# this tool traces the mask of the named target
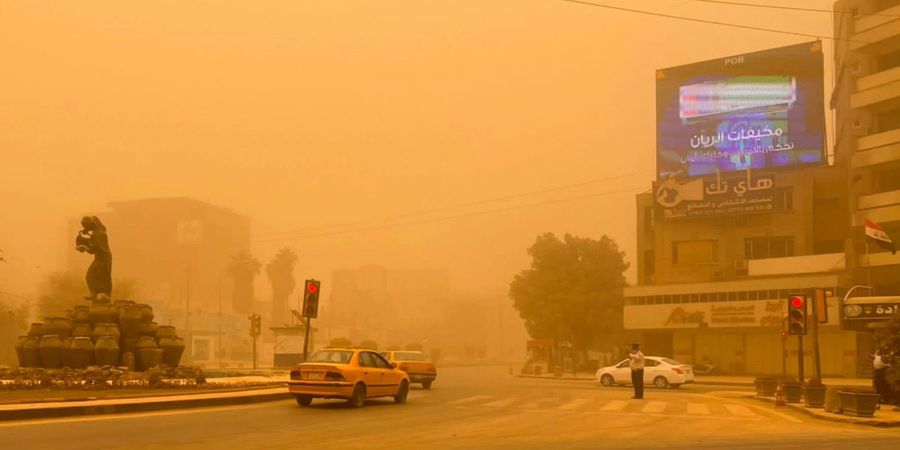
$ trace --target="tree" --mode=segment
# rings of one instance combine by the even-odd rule
[[[625,283],[624,271],[629,267],[615,241],[605,235],[598,240],[577,237],[566,234],[562,241],[550,232],[538,237],[528,251],[532,259],[531,267],[516,274],[510,285],[509,294],[531,337],[571,343],[576,350],[585,350],[597,344],[598,340],[612,340],[622,330],[623,290]]]
[[[876,335],[876,342],[877,352],[885,358],[887,358],[891,365],[886,372],[886,378],[893,391],[900,393],[900,316],[897,316],[888,322],[886,327],[879,330]]]
[[[42,317],[63,315],[66,311],[72,309],[77,305],[87,305],[85,298],[90,293],[83,277],[73,272],[56,272],[48,275],[40,282],[38,293],[38,313]],[[135,299],[139,294],[138,284],[135,280],[127,279],[116,279],[114,283],[113,299]]]
[[[234,285],[232,304],[234,312],[246,314],[252,312],[254,299],[254,279],[260,272],[262,266],[260,262],[247,251],[245,250],[232,256],[228,268],[228,272],[232,277]]]
[[[273,294],[272,315],[271,320],[273,324],[282,324],[287,322],[289,318],[289,297],[294,292],[296,285],[293,271],[298,258],[295,252],[289,248],[286,247],[281,249],[266,266],[266,272],[271,285]]]
[[[368,340],[366,340],[362,341],[359,345],[360,348],[376,351],[378,350],[378,345],[375,341],[366,339]]]
[[[16,337],[24,333],[27,325],[27,305],[23,304],[16,306],[9,305],[0,301],[0,344],[0,365],[15,365],[17,361],[12,343],[16,341]]]

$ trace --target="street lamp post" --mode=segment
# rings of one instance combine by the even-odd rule
[[[223,335],[222,334],[222,288],[224,277],[227,272],[227,269],[221,273],[219,282],[218,291],[218,322],[217,345],[217,349],[216,353],[218,365],[221,370],[222,368],[222,346],[221,344]]]

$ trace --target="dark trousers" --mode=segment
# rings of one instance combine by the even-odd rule
[[[644,375],[644,369],[639,369],[637,370],[631,370],[631,378],[634,389],[634,398],[641,399],[643,398],[644,385],[643,381]]]
[[[889,403],[891,399],[889,399],[889,387],[886,378],[886,368],[880,369],[874,369],[873,374],[873,386],[876,391],[880,396],[880,401],[883,403]]]

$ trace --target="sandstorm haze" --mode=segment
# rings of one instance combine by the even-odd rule
[[[244,1],[127,3],[104,1],[50,3],[0,2],[0,87],[0,151],[2,155],[0,246],[9,260],[0,266],[0,289],[31,295],[44,274],[65,268],[66,254],[73,251],[66,221],[87,211],[103,211],[107,202],[159,197],[191,197],[235,210],[252,220],[252,253],[265,262],[283,245],[298,251],[297,276],[329,279],[332,270],[373,264],[395,269],[446,268],[454,291],[504,297],[513,274],[529,264],[525,249],[543,232],[614,238],[633,262],[635,217],[634,194],[648,188],[654,172],[654,69],[805,41],[806,38],[649,17],[550,0],[468,1],[406,1],[248,2]],[[831,34],[831,16],[668,0],[606,3],[739,23],[745,22],[815,34]],[[424,214],[407,214],[613,177],[617,179],[571,188]],[[476,215],[468,214],[601,193],[607,195]],[[830,8],[831,1],[794,1],[799,6]],[[451,216],[466,216],[426,223],[383,226]],[[256,284],[261,296],[268,290],[264,277]],[[114,253],[117,230],[109,230]]]

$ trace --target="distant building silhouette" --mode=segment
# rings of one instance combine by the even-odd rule
[[[218,312],[220,287],[224,288],[223,297],[224,312],[231,312],[231,283],[225,272],[232,256],[250,247],[250,220],[245,216],[223,207],[186,197],[175,197],[109,202],[109,210],[89,213],[100,217],[110,230],[111,244],[115,248],[116,256],[113,267],[113,278],[135,280],[144,296],[160,302],[170,310],[183,312],[188,307],[192,313],[201,311]],[[69,269],[82,274],[89,261],[73,251],[67,253]],[[67,234],[72,237],[80,228],[79,217],[70,219]]]

